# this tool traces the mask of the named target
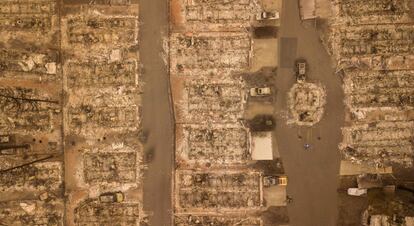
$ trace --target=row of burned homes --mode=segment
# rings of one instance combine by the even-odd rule
[[[243,126],[242,120],[246,103],[246,84],[237,74],[248,71],[251,66],[252,50],[252,35],[248,30],[262,9],[256,0],[217,1],[187,0],[171,0],[171,33],[169,39],[169,67],[176,127],[175,169],[173,184],[174,221],[174,225],[238,225],[253,226],[266,225],[262,215],[266,208],[266,201],[263,193],[266,176],[262,170],[251,167],[256,162],[252,160],[249,129]]]
[[[0,3],[0,160],[0,225],[138,225],[141,218],[141,173],[142,145],[136,138],[140,132],[141,90],[138,74],[138,5],[125,0],[109,1],[5,0]]]
[[[344,151],[346,158],[369,162],[372,164],[387,165],[394,163],[400,164],[408,167],[413,165],[413,151],[412,147],[413,131],[413,114],[414,98],[413,81],[414,57],[413,53],[414,47],[414,29],[412,20],[408,15],[408,1],[368,1],[348,1],[339,1],[337,7],[338,15],[333,34],[334,48],[334,54],[339,63],[339,68],[344,74],[344,90],[346,94],[346,104],[349,109],[351,126],[344,129]]]
[[[64,54],[62,63],[64,80],[63,87],[67,98],[64,109],[66,165],[66,190],[69,197],[67,205],[67,223],[77,225],[138,225],[141,218],[142,182],[142,145],[137,138],[140,131],[141,121],[140,117],[141,107],[140,98],[142,90],[138,75],[138,66],[139,60],[137,51],[138,41],[138,6],[134,4],[112,3],[110,7],[95,2],[94,6],[82,5],[71,5],[64,8],[62,16],[62,50]]]
[[[411,1],[407,0],[396,1],[388,0],[335,0],[333,4],[335,17],[332,26],[331,42],[332,46],[332,52],[338,64],[338,74],[342,76],[344,82],[345,102],[348,112],[346,125],[343,129],[343,141],[340,146],[344,160],[377,168],[394,166],[394,174],[399,175],[398,169],[413,169],[414,153],[414,33],[413,11],[410,7]],[[364,225],[394,225],[399,222],[408,225],[413,225],[412,217],[414,213],[404,211],[400,208],[413,209],[407,203],[397,208],[379,211],[371,208],[366,213],[375,215],[370,222],[365,222]],[[398,194],[399,183],[404,181],[405,176],[397,177],[393,183],[397,188],[396,194],[388,206],[395,202],[399,203],[406,203]],[[371,185],[359,183],[359,188],[369,188],[385,186],[387,184]],[[387,212],[388,216],[381,216]],[[394,212],[394,216],[388,214]],[[389,224],[383,222],[394,222]]]
[[[56,1],[49,0],[29,1],[7,0],[1,2],[0,7],[0,170],[0,224],[5,225],[62,225],[64,212],[64,193],[63,186],[64,166],[62,130],[62,75],[59,68],[59,21]]]

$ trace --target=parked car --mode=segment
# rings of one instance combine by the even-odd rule
[[[279,19],[280,15],[279,17],[279,12],[275,11],[272,12],[268,11],[264,11],[259,13],[256,15],[256,20],[274,20]]]
[[[302,59],[298,59],[296,62],[296,79],[298,82],[302,82],[305,81],[306,77],[307,69],[307,64],[306,60]]]
[[[104,193],[99,196],[99,201],[102,202],[106,203],[123,202],[124,200],[124,194],[121,192],[107,192],[109,193]]]
[[[348,188],[347,193],[348,195],[353,196],[362,196],[367,194],[367,189],[355,188]]]
[[[267,96],[271,94],[271,88],[269,87],[264,87],[260,88],[258,87],[254,87],[256,88],[251,88],[250,91],[250,96]]]
[[[285,176],[265,176],[263,179],[263,184],[266,188],[267,187],[274,185],[278,185],[285,186],[287,185],[287,177]]]

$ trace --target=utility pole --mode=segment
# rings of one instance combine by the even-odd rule
[[[52,158],[56,156],[53,155],[49,155],[49,156],[43,158],[37,159],[27,163],[17,166],[2,170],[0,170],[0,174],[4,173],[17,169],[30,165],[35,163],[44,161]]]

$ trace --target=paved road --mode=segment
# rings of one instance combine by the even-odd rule
[[[168,27],[168,19],[167,0],[140,0],[140,22],[142,23],[140,28],[140,58],[144,68],[144,78],[145,84],[143,104],[143,129],[149,132],[149,139],[145,149],[154,148],[153,160],[149,163],[144,182],[144,210],[153,212],[153,217],[150,218],[150,225],[159,226],[168,226],[172,225],[171,218],[171,182],[173,143],[173,125],[168,91],[169,89],[167,69],[161,57],[162,47],[162,35],[167,35]]]
[[[280,31],[279,35],[280,39],[289,38],[297,39],[297,47],[278,48],[282,51],[288,49],[296,53],[296,57],[305,57],[310,66],[309,75],[310,80],[321,82],[327,89],[327,101],[326,112],[322,121],[311,129],[295,127],[286,125],[286,94],[294,83],[293,68],[279,67],[276,81],[278,93],[276,117],[278,118],[278,124],[276,130],[279,150],[289,177],[288,194],[293,198],[293,202],[288,207],[290,219],[292,226],[336,226],[337,210],[337,199],[336,195],[337,177],[339,170],[340,157],[337,146],[341,139],[340,127],[342,126],[344,118],[343,95],[340,79],[333,74],[329,56],[324,49],[314,29],[306,29],[302,27],[299,17],[298,4],[297,0],[284,0],[283,5]],[[305,151],[302,145],[308,141],[313,147],[311,151]],[[280,58],[287,53],[279,53]],[[292,52],[286,56],[291,59]],[[278,43],[283,46],[283,40]],[[279,60],[286,65],[285,60]],[[289,45],[295,42],[288,41]],[[294,66],[293,60],[290,65]]]

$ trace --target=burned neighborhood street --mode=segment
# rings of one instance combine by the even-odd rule
[[[13,226],[305,226],[414,226],[414,1],[408,0],[1,0],[0,5],[0,225]]]

